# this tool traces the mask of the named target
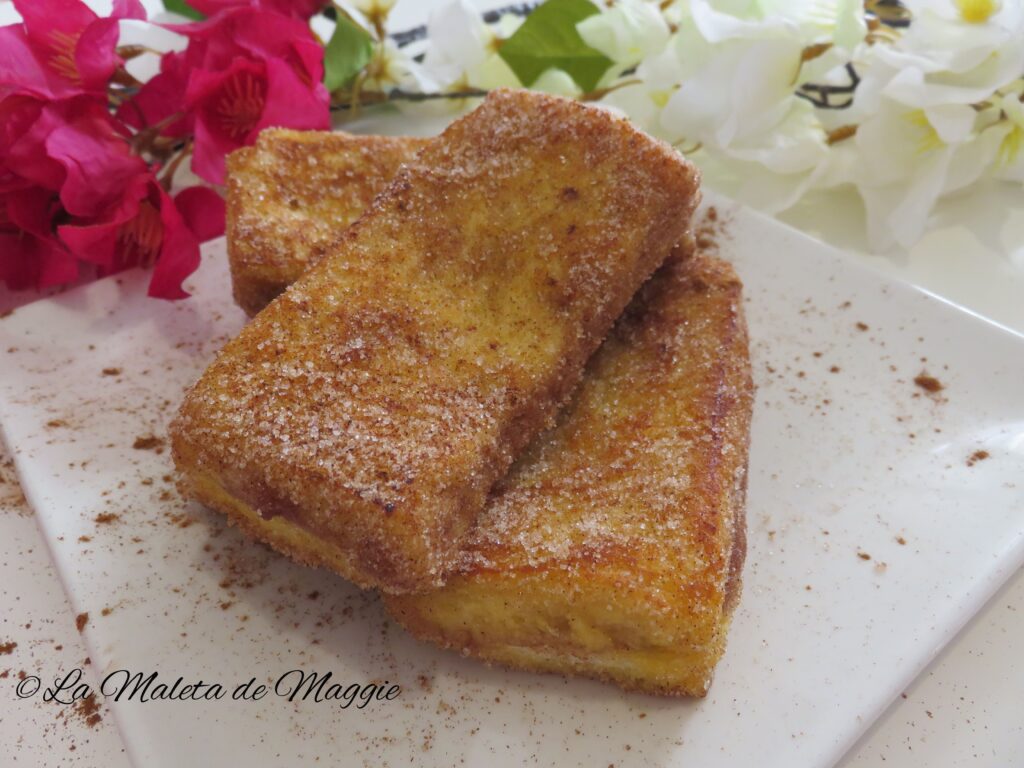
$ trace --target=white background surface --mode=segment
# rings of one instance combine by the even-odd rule
[[[1019,658],[1020,641],[1024,638],[1024,577],[1019,575],[995,597],[957,641],[906,692],[842,763],[846,768],[877,765],[883,762],[900,766],[949,765],[1009,766],[1024,763],[1024,736],[1019,712],[1024,711],[1024,669]],[[907,279],[1024,333],[1024,194],[1017,190],[994,187],[943,205],[939,227],[908,253],[886,259],[863,257],[891,274]],[[16,640],[19,646],[9,655],[0,657],[0,670],[37,672],[76,666],[85,655],[74,628],[74,620],[52,572],[46,568],[47,555],[31,521],[20,509],[11,481],[0,486],[0,547],[1,620],[0,641]],[[54,765],[77,759],[84,765],[119,765],[121,749],[107,717],[97,728],[88,728],[73,719],[57,724],[57,709],[6,702],[0,714],[0,755],[10,749],[16,765]],[[782,218],[839,246],[854,250],[864,246],[859,236],[860,212],[856,201],[840,193]],[[0,296],[0,309],[24,299]],[[399,3],[403,11],[428,6],[410,1]]]

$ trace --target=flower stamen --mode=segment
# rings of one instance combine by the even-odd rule
[[[1006,166],[1010,166],[1016,161],[1024,147],[1024,130],[1020,126],[1014,125],[1010,131],[1003,139],[1000,145],[999,154],[1000,161]]]
[[[130,266],[148,266],[154,263],[159,254],[163,238],[163,225],[159,212],[150,202],[144,201],[140,205],[137,215],[123,225],[118,233],[117,252],[117,268],[124,268]]]
[[[984,23],[992,16],[999,11],[1000,7],[998,0],[954,0],[956,6],[962,19],[967,23],[976,24]]]
[[[215,107],[215,111],[223,129],[233,140],[240,141],[254,128],[262,114],[265,103],[265,84],[249,72],[242,72],[228,80],[220,94]]]
[[[934,127],[923,110],[919,109],[911,112],[906,115],[906,119],[915,126],[921,129],[922,133],[918,141],[916,149],[919,154],[921,154],[944,147],[945,143],[938,134]]]
[[[75,51],[81,32],[70,33],[59,30],[50,30],[51,50],[50,65],[59,75],[76,84],[81,85],[81,79],[75,59]]]

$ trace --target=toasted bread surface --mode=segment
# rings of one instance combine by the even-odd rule
[[[588,366],[584,381],[554,430],[534,442],[497,487],[444,587],[424,594],[385,597],[388,610],[416,636],[475,657],[520,668],[590,676],[649,693],[704,696],[723,648],[731,615],[737,599],[746,544],[744,505],[752,388],[740,283],[730,266],[716,258],[698,255],[688,259],[671,259],[642,290]]]
[[[639,286],[684,234],[699,196],[697,173],[677,153],[602,110],[559,98],[521,91],[499,91],[420,150],[369,209],[310,271],[264,310],[227,346],[187,396],[170,434],[184,492],[231,515],[258,536],[307,563],[327,565],[358,584],[394,593],[423,591],[442,584],[492,486],[531,439],[547,426],[580,377],[585,363]]]
[[[309,266],[328,252],[347,228],[369,207],[375,197],[386,187],[401,166],[423,146],[427,139],[400,137],[366,136],[329,132],[268,129],[261,133],[255,145],[237,150],[228,157],[226,225],[229,261],[235,300],[251,317],[303,274]]]

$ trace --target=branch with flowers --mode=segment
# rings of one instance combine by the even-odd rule
[[[624,113],[646,130],[671,142],[701,166],[710,184],[769,212],[779,212],[818,190],[852,184],[863,198],[871,242],[877,250],[911,245],[924,233],[936,201],[987,178],[1024,182],[1024,7],[1020,0],[752,0],[742,3],[707,0],[550,0],[516,3],[482,14],[463,0],[447,0],[422,28],[391,29],[391,0],[164,0],[169,13],[147,22],[139,0],[115,0],[110,16],[98,17],[80,0],[14,0],[23,21],[0,29],[0,279],[12,288],[46,288],[135,266],[152,266],[149,294],[170,299],[185,297],[181,282],[199,265],[199,243],[223,233],[224,156],[271,126],[322,130],[385,102],[412,114],[463,109],[496,86],[526,87],[599,103]]]

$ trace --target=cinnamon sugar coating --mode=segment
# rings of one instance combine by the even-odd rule
[[[261,133],[255,145],[237,150],[228,157],[226,226],[229,258],[235,300],[248,315],[254,315],[304,273],[311,264],[327,253],[347,227],[356,220],[394,177],[402,163],[410,159],[427,140],[407,137],[362,136],[343,133],[268,129]]]
[[[605,111],[564,99],[521,91],[498,91],[428,144],[316,266],[258,315],[223,351],[187,396],[172,429],[172,444],[183,491],[230,515],[257,536],[305,562],[328,566],[359,584],[394,593],[422,591],[442,584],[492,486],[531,439],[551,424],[557,410],[579,380],[584,365],[636,290],[686,232],[698,196],[696,171],[674,151]]]
[[[469,655],[515,667],[595,677],[646,693],[704,695],[724,646],[731,614],[738,598],[745,547],[745,494],[752,387],[740,281],[727,263],[700,254],[688,260],[672,258],[642,290],[591,362],[578,392],[553,431],[534,442],[497,487],[444,587],[426,594],[385,597],[388,610],[415,635]]]

